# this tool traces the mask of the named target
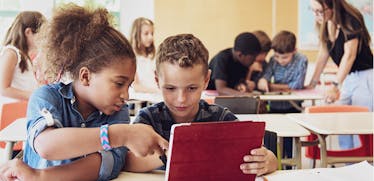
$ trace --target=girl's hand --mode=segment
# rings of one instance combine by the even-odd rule
[[[142,156],[151,155],[155,153],[158,155],[163,155],[168,148],[168,142],[157,133],[155,132],[151,126],[143,124],[132,124],[128,130],[130,130],[124,134],[128,134],[128,139],[127,139],[125,144],[124,145],[128,147],[135,156]]]
[[[251,92],[255,89],[256,85],[254,81],[246,80],[246,85],[247,85],[246,89],[247,87],[247,92]]]
[[[332,103],[338,100],[339,98],[339,93],[340,95],[339,89],[335,86],[331,86],[326,90],[325,95],[325,102],[328,103]]]
[[[26,164],[21,160],[17,159],[13,159],[13,160],[8,161],[0,167],[0,180],[7,181],[14,181],[18,180],[23,181],[27,180],[28,181],[39,180],[39,172],[35,169],[32,168]]]
[[[244,174],[252,174],[261,175],[275,171],[277,168],[277,160],[274,154],[269,150],[264,147],[259,148],[251,150],[249,155],[245,155],[243,158],[244,163],[240,164],[240,168]]]

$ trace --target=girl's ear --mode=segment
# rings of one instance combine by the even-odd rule
[[[91,77],[91,73],[89,69],[86,67],[82,67],[79,71],[79,81],[82,85],[87,86],[89,86]]]
[[[34,34],[35,33],[33,33],[31,28],[26,28],[24,31],[25,36],[27,37]]]

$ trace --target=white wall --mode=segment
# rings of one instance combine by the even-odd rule
[[[144,17],[154,21],[154,0],[121,0],[120,4],[121,18],[120,16],[121,25],[120,29],[123,34],[128,38],[129,38],[130,33],[132,24],[135,19],[139,17]]]

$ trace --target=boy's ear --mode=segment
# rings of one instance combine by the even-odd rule
[[[156,83],[158,87],[159,88],[160,88],[159,83],[158,75],[156,71],[154,71],[154,76]]]
[[[85,86],[89,86],[90,81],[91,77],[91,73],[89,69],[86,67],[82,67],[79,71],[79,78],[78,78],[80,83]]]
[[[209,68],[205,78],[204,83],[204,88],[205,90],[208,86],[210,79],[211,71]]]

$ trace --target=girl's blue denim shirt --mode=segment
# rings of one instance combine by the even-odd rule
[[[128,110],[126,106],[123,106],[121,110],[111,115],[106,115],[98,111],[92,113],[85,121],[81,114],[77,111],[75,99],[71,83],[66,85],[61,83],[42,86],[33,93],[28,102],[27,119],[27,143],[25,147],[24,160],[31,167],[40,169],[54,166],[66,164],[83,157],[80,157],[63,160],[47,160],[42,158],[35,150],[34,145],[34,141],[37,136],[48,127],[55,127],[56,129],[64,127],[99,127],[105,124],[128,124],[130,121]],[[126,147],[121,147],[106,151],[100,151],[102,159],[99,176],[98,180],[109,180],[117,177],[122,169],[125,162],[125,157],[128,150]],[[47,121],[42,113],[43,108],[52,114],[53,118],[53,123]]]

